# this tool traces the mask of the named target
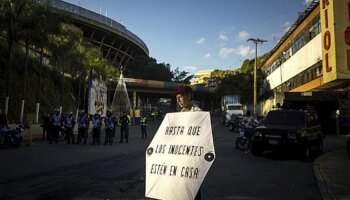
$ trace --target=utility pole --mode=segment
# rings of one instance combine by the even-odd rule
[[[257,47],[259,43],[261,44],[265,42],[267,42],[267,40],[265,40],[258,38],[250,38],[246,41],[250,42],[248,41],[253,41],[253,42],[255,45],[255,56],[254,73],[254,91],[253,108],[253,113],[255,117],[256,115],[256,111],[257,95],[257,79],[256,81],[257,77]]]

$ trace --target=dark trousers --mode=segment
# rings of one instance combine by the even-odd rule
[[[55,143],[58,143],[58,139],[60,128],[61,130],[60,126],[53,126],[50,136],[50,142],[51,144],[54,139]]]
[[[129,129],[129,127],[127,126],[123,126],[122,124],[121,129],[121,135],[120,142],[122,143],[123,142],[123,138],[125,138],[126,142],[127,143],[128,143]]]
[[[66,134],[67,140],[67,144],[70,144],[71,142],[72,139],[72,144],[76,143],[75,142],[75,138],[73,132],[73,128],[66,128]]]
[[[87,128],[78,128],[78,133],[77,144],[78,144],[83,141],[81,140],[84,139],[84,144],[88,143],[87,142],[88,135],[87,132]]]
[[[113,143],[113,133],[115,129],[112,129],[106,128],[105,143],[103,144],[107,145],[105,144],[110,143],[111,146]]]
[[[143,125],[141,125],[141,126],[142,140],[143,138],[146,139],[147,137],[147,126]]]
[[[100,144],[100,136],[101,128],[99,127],[97,128],[93,128],[92,133],[93,140],[92,144],[96,144],[94,143]]]
[[[46,140],[49,140],[49,128],[44,126],[43,127],[43,134],[42,139],[45,140],[45,132],[46,134]]]

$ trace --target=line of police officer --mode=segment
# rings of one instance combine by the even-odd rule
[[[43,122],[43,139],[45,139],[45,131],[47,134],[47,139],[51,145],[54,140],[56,144],[59,142],[59,138],[60,132],[65,131],[66,135],[67,144],[79,144],[82,142],[85,146],[87,143],[88,133],[88,129],[90,121],[88,116],[84,112],[80,112],[76,122],[74,117],[71,111],[67,116],[63,114],[61,117],[59,110],[55,110],[53,114],[45,116]],[[92,127],[92,145],[97,144],[98,146],[101,142],[100,140],[102,123],[104,120],[106,133],[105,136],[105,140],[104,145],[110,144],[111,146],[113,143],[113,139],[115,136],[115,129],[117,124],[121,125],[120,126],[120,130],[121,134],[119,143],[123,143],[124,138],[126,143],[128,143],[129,133],[129,125],[131,121],[130,117],[125,111],[119,119],[113,116],[111,111],[107,111],[107,115],[103,120],[97,112],[91,119]],[[147,124],[147,118],[141,118],[141,126],[142,138],[147,138],[146,128]],[[77,123],[78,127],[78,131],[77,140],[75,143],[75,138],[73,132],[76,123]]]

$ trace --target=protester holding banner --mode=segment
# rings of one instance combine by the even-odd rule
[[[191,112],[202,111],[202,110],[193,100],[193,92],[191,87],[186,85],[184,85],[178,87],[176,93],[175,91],[176,98],[178,105],[182,108],[180,112]],[[201,200],[201,190],[200,188],[194,200]]]
[[[176,98],[178,105],[182,108],[181,111],[182,112],[195,111],[202,111],[202,110],[193,100],[193,92],[191,87],[186,85],[184,85],[178,87],[176,93],[175,91]]]

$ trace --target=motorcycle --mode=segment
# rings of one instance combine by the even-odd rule
[[[66,130],[63,128],[61,128],[59,132],[59,133],[58,137],[59,141],[63,141],[66,140]]]
[[[2,145],[6,146],[7,145],[12,146],[16,148],[18,148],[20,145],[23,139],[21,135],[25,127],[23,125],[19,125],[18,127],[14,129],[9,129],[8,131],[3,134],[3,138]]]
[[[235,143],[235,147],[238,149],[245,150],[249,150],[251,144],[251,140],[250,138],[251,134],[249,133],[252,131],[245,128],[242,128],[242,124],[239,132],[239,136],[236,137]]]
[[[260,124],[257,120],[253,120],[252,123],[251,127],[247,127],[246,124],[248,122],[242,122],[244,121],[239,122],[239,136],[236,137],[235,146],[236,148],[247,151],[248,150],[251,148],[251,138],[254,132],[255,127],[256,127]]]

